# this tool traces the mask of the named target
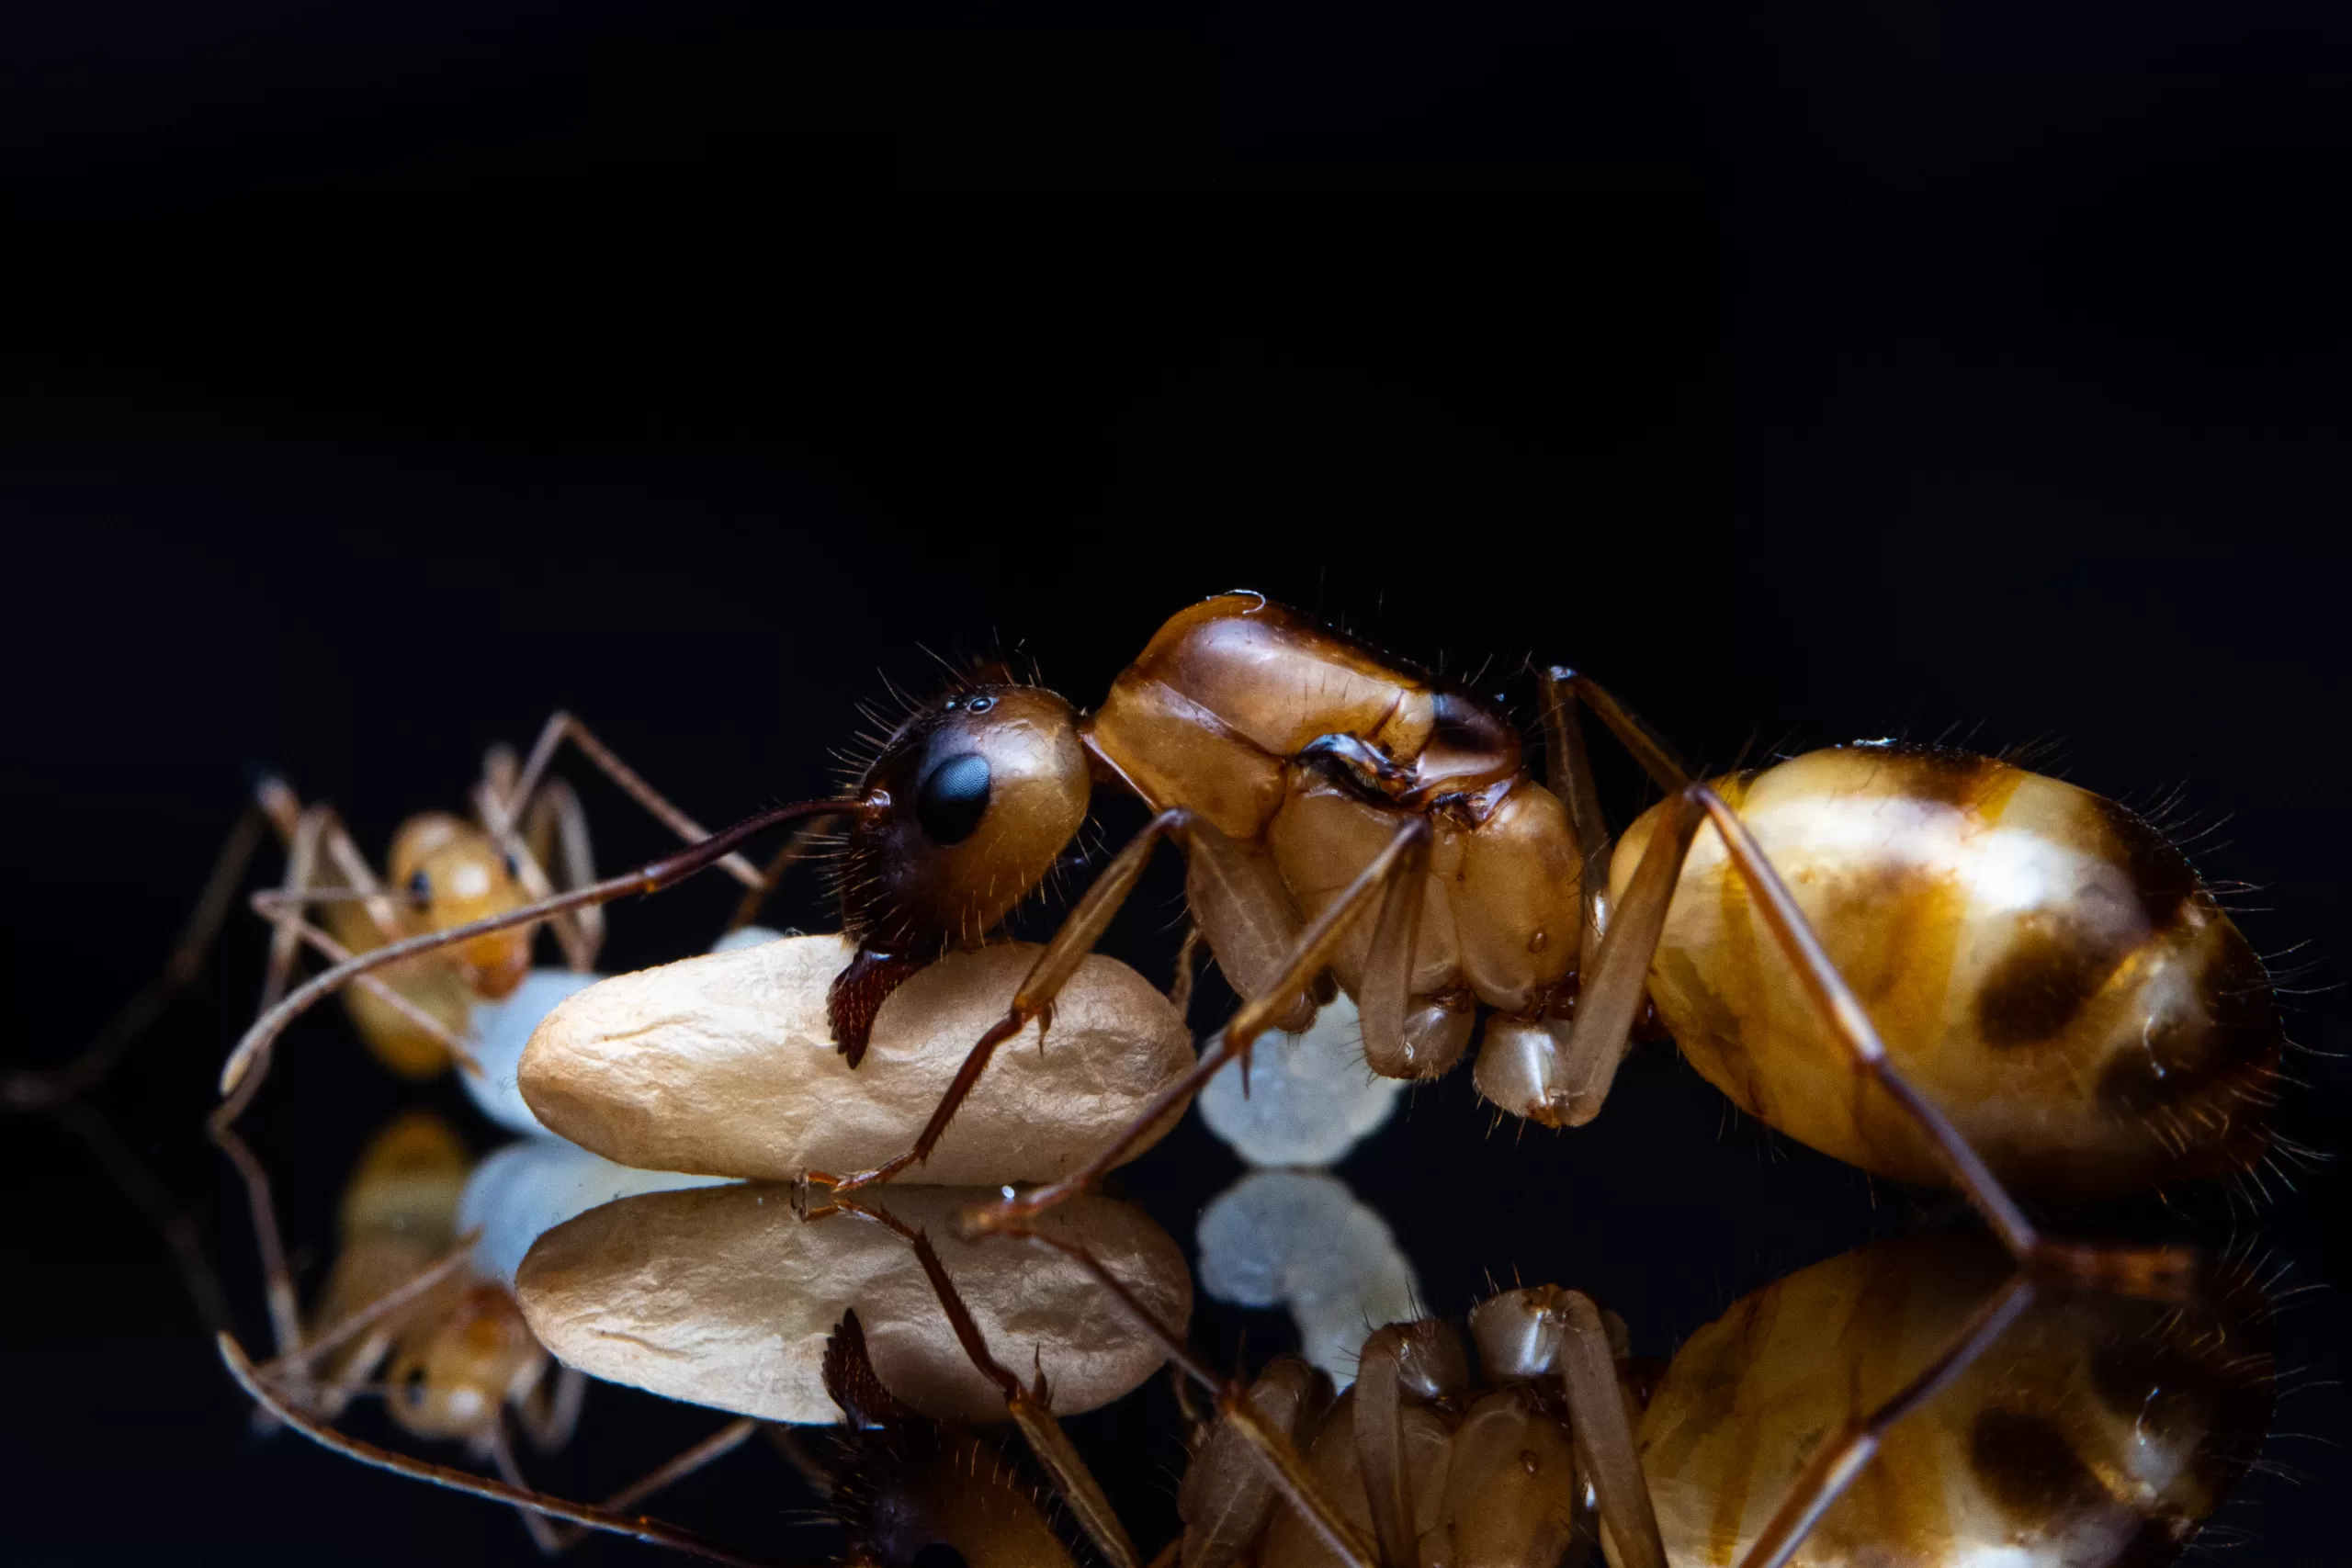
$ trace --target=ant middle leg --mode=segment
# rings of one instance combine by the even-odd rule
[[[1245,1001],[1202,1053],[1193,1068],[1164,1089],[1123,1131],[1076,1173],[968,1214],[966,1221],[979,1232],[1011,1228],[1084,1190],[1128,1157],[1143,1141],[1182,1114],[1193,1094],[1228,1061],[1246,1056],[1259,1035],[1282,1024],[1290,1003],[1327,967],[1357,920],[1377,902],[1382,909],[1363,987],[1368,996],[1401,997],[1405,986],[1377,978],[1384,968],[1408,969],[1410,923],[1422,897],[1421,878],[1403,874],[1425,857],[1430,830],[1425,818],[1408,819],[1356,877],[1301,933],[1265,988]],[[1366,1008],[1368,1038],[1377,1027]]]

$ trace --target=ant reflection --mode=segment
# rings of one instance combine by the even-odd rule
[[[486,1224],[516,1224],[514,1215],[484,1211],[562,1203],[565,1194],[507,1164],[486,1190],[455,1131],[432,1112],[412,1111],[395,1117],[364,1149],[338,1204],[338,1250],[311,1314],[300,1314],[282,1244],[272,1231],[260,1237],[277,1354],[255,1368],[225,1333],[220,1341],[242,1383],[274,1415],[315,1438],[362,1395],[379,1396],[393,1425],[413,1438],[462,1445],[471,1460],[492,1463],[506,1488],[527,1490],[509,1432],[517,1429],[537,1453],[554,1453],[568,1445],[579,1423],[587,1381],[582,1371],[555,1362],[533,1334],[506,1283],[476,1255]],[[729,1452],[753,1434],[754,1423],[738,1420],[627,1489],[606,1507],[623,1506]],[[522,1516],[542,1551],[559,1552],[578,1538],[526,1507]],[[610,1184],[640,1190],[692,1179],[615,1170]],[[239,1165],[254,1184],[254,1213],[272,1214],[266,1177],[247,1154]],[[427,1465],[436,1477],[465,1472]]]

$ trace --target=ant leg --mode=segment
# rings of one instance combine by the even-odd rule
[[[406,1280],[340,1319],[317,1335],[286,1349],[258,1370],[258,1376],[272,1382],[304,1373],[312,1362],[368,1331],[431,1292],[468,1263],[482,1232],[478,1226],[461,1235],[447,1253]]]
[[[1580,893],[1584,914],[1579,968],[1588,975],[1598,963],[1600,942],[1606,927],[1611,839],[1577,711],[1577,678],[1572,671],[1555,667],[1539,673],[1547,784],[1563,801],[1582,857]]]
[[[1394,1564],[1415,1562],[1417,1538],[1403,1425],[1403,1361],[1419,1348],[1408,1337],[1413,1325],[1392,1323],[1374,1332],[1363,1343],[1359,1360],[1352,1431],[1364,1492],[1383,1561]]]
[[[363,974],[423,953],[632,894],[658,892],[717,863],[753,834],[782,822],[817,815],[836,815],[857,810],[856,804],[823,799],[775,807],[753,816],[687,849],[622,874],[552,897],[451,929],[409,938],[353,956],[307,981],[257,1020],[241,1038],[223,1067],[220,1082],[223,1096],[232,1095],[282,1031],[320,999]]]
[[[1736,812],[1707,784],[1692,784],[1684,794],[1702,807],[1724,840],[1731,860],[1755,899],[1755,908],[1789,961],[1814,1010],[1853,1060],[1904,1112],[1943,1161],[1956,1187],[1989,1224],[2023,1269],[2136,1293],[2168,1294],[2180,1290],[2193,1264],[2191,1255],[2180,1248],[2114,1249],[2045,1240],[1957,1128],[1896,1070],[1870,1017],[1829,958],[1785,884]]]
[[[1405,1034],[1414,957],[1426,896],[1429,841],[1425,834],[1406,846],[1385,886],[1361,977],[1358,1008],[1365,1057],[1374,1071],[1386,1077],[1407,1078],[1424,1077],[1431,1069],[1426,1056],[1417,1060],[1415,1046]]]
[[[553,1393],[549,1394],[546,1368],[516,1411],[518,1421],[535,1450],[544,1453],[557,1452],[568,1446],[578,1427],[586,1390],[586,1376],[574,1368],[558,1363],[554,1365]]]
[[[886,1209],[842,1201],[835,1205],[841,1212],[882,1224],[910,1244],[968,1360],[1001,1391],[1009,1414],[1059,1495],[1074,1513],[1091,1541],[1116,1568],[1142,1568],[1131,1539],[1098,1482],[1050,1410],[1049,1393],[1041,1370],[1032,1389],[1025,1389],[1015,1375],[994,1359],[978,1327],[926,1235],[903,1224]]]
[[[1598,1512],[1612,1536],[1610,1561],[1619,1568],[1667,1568],[1667,1558],[1627,1413],[1613,1354],[1595,1303],[1579,1292],[1562,1292],[1561,1369],[1577,1458],[1598,1500]]]
[[[1969,1366],[2003,1334],[2033,1300],[2033,1286],[2028,1275],[2018,1273],[1983,1304],[1942,1352],[1904,1387],[1874,1409],[1823,1442],[1761,1535],[1739,1561],[1739,1568],[1783,1568],[1821,1517],[1877,1453],[1888,1430],[1931,1398]]]
[[[264,836],[264,815],[255,804],[240,812],[216,858],[198,899],[160,972],[132,995],[78,1054],[54,1068],[40,1071],[17,1070],[0,1079],[0,1106],[23,1107],[52,1104],[89,1091],[102,1081],[128,1050],[161,1016],[175,997],[198,975],[230,904]]]
[[[1171,1007],[1181,1019],[1189,1016],[1190,1005],[1195,983],[1198,950],[1203,941],[1203,933],[1197,922],[1189,922],[1175,964],[1174,974],[1167,995]]]
[[[761,1424],[752,1417],[739,1417],[603,1501],[599,1506],[613,1512],[628,1508],[688,1476],[738,1449],[757,1432]]]
[[[1665,814],[1582,977],[1572,1020],[1547,1020],[1545,1029],[1510,1036],[1521,1050],[1499,1056],[1483,1048],[1473,1073],[1479,1089],[1490,1101],[1550,1125],[1582,1125],[1600,1113],[1646,996],[1648,971],[1685,859],[1703,815],[1683,794],[1671,796]]]
[[[285,1253],[267,1174],[240,1137],[217,1119],[207,1124],[210,1136],[236,1168],[245,1186],[257,1250],[265,1277],[265,1295],[279,1361],[298,1355],[302,1346],[299,1303]]]
[[[353,983],[439,1043],[462,1070],[479,1079],[485,1070],[469,1044],[439,1021],[390,986],[371,974],[357,974]],[[280,934],[289,934],[340,965],[355,956],[334,938],[308,921],[288,919],[284,912],[288,895],[264,892],[254,895],[254,908],[276,923]],[[267,1073],[266,1056],[257,1071],[249,1073],[215,1111],[212,1121],[223,1127],[238,1120],[254,1097]],[[292,894],[297,904],[318,900],[315,890]],[[269,989],[283,985],[283,973],[273,964]]]
[[[323,810],[303,809],[297,814],[288,840],[285,875],[278,893],[285,907],[283,914],[257,908],[273,925],[259,1007],[263,1011],[280,1000],[292,976],[295,959],[300,945],[299,926],[317,874],[319,846],[328,818]]]
[[[665,799],[572,716],[560,709],[548,716],[508,800],[497,803],[511,830],[513,818],[526,810],[557,749],[567,737],[593,763],[643,808],[690,844],[709,840],[709,831]],[[730,874],[748,887],[760,886],[760,873],[740,855],[729,852],[719,862]]]
[[[1173,1363],[1213,1395],[1223,1429],[1236,1433],[1257,1457],[1275,1486],[1335,1554],[1353,1568],[1379,1568],[1377,1547],[1363,1538],[1329,1500],[1288,1438],[1257,1414],[1246,1387],[1219,1375],[1080,1243],[1051,1233],[1016,1227],[1008,1232],[1057,1250],[1080,1264],[1143,1329],[1160,1344]]]
[[[494,1415],[488,1435],[488,1452],[502,1480],[515,1490],[529,1490],[505,1430],[504,1412]],[[548,1558],[561,1554],[571,1544],[548,1517],[530,1508],[519,1506],[515,1510],[540,1552]]]
[[[1357,919],[1381,896],[1385,903],[1400,869],[1426,844],[1430,830],[1425,818],[1415,817],[1401,826],[1394,837],[1300,936],[1272,985],[1242,1004],[1222,1032],[1204,1049],[1194,1067],[1164,1089],[1130,1125],[1076,1173],[992,1206],[970,1212],[966,1222],[980,1232],[1012,1227],[1085,1190],[1121,1163],[1149,1133],[1180,1115],[1193,1095],[1230,1059],[1246,1054],[1258,1036],[1277,1023],[1288,1000],[1326,967]],[[1417,884],[1407,884],[1417,899],[1420,890]]]
[[[735,1450],[759,1430],[760,1423],[752,1417],[739,1417],[627,1486],[602,1500],[597,1506],[611,1513],[628,1509]],[[555,1527],[560,1551],[568,1551],[587,1534],[577,1527]]]
[[[1662,789],[1669,793],[1685,785],[1696,773],[1666,741],[1600,684],[1574,670],[1555,666],[1545,672],[1542,684],[1548,699],[1555,699],[1562,688],[1589,706]]]
[[[447,1466],[392,1452],[351,1438],[315,1419],[288,1401],[280,1391],[263,1378],[232,1336],[222,1334],[215,1341],[225,1366],[244,1393],[276,1418],[322,1446],[361,1463],[597,1530],[606,1531],[739,1568],[774,1568],[739,1556],[677,1528],[651,1518],[575,1503]]]
[[[1159,841],[1196,832],[1203,840],[1212,830],[1195,822],[1190,813],[1180,808],[1160,812],[1114,858],[1080,899],[1020,986],[1002,1017],[972,1047],[910,1149],[872,1169],[840,1178],[811,1171],[808,1178],[842,1193],[888,1180],[910,1167],[926,1161],[1001,1044],[1033,1021],[1048,1015],[1055,996],[1087,956],[1133,888]]]
[[[526,892],[535,898],[547,897],[560,886],[567,890],[594,882],[594,857],[586,817],[575,792],[561,779],[546,780],[524,814],[523,834],[514,863]],[[605,933],[602,910],[592,906],[559,918],[549,924],[570,968],[582,973],[591,972]],[[552,858],[557,865],[558,880],[551,881],[544,868]]]

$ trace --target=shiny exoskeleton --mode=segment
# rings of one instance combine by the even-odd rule
[[[1886,1242],[1815,1265],[1754,1292],[1689,1339],[1663,1370],[1627,1356],[1623,1324],[1555,1286],[1513,1290],[1480,1304],[1469,1316],[1481,1379],[1443,1322],[1391,1325],[1368,1342],[1359,1381],[1334,1403],[1329,1382],[1294,1356],[1277,1359],[1249,1391],[1252,1411],[1305,1453],[1317,1483],[1387,1568],[1545,1568],[1592,1562],[1719,1568],[1749,1562],[1944,1568],[1996,1561],[2024,1568],[2158,1568],[2184,1552],[2259,1452],[2273,1397],[2266,1305],[2240,1271],[2222,1270],[2185,1304],[2072,1292],[2024,1298],[1987,1334],[1984,1306],[2002,1303],[2007,1259],[1976,1238]],[[1345,1561],[1278,1499],[1227,1419],[1203,1432],[1179,1495],[1182,1568],[1328,1568]],[[1820,1471],[1817,1462],[1858,1431],[1870,1434],[1868,1462]],[[1917,1403],[1889,1408],[1926,1374],[1935,1384]],[[1810,1518],[1795,1540],[1767,1539],[1791,1517]],[[1589,1369],[1577,1385],[1578,1318]]]
[[[1580,841],[1571,779],[1538,783],[1521,764],[1521,738],[1498,707],[1251,594],[1231,594],[1185,609],[1165,624],[1091,716],[1033,687],[989,685],[961,690],[904,725],[861,782],[849,841],[844,914],[862,952],[833,992],[838,1037],[854,1055],[865,1019],[897,978],[948,946],[978,941],[1049,872],[1103,780],[1141,798],[1188,848],[1192,915],[1244,997],[1265,993],[1306,930],[1412,830],[1422,889],[1396,1021],[1383,1029],[1365,1007],[1369,1065],[1387,1077],[1429,1077],[1455,1065],[1486,1014],[1476,1085],[1501,1110],[1555,1126],[1593,1115],[1622,1045],[1588,1042],[1579,1087],[1563,1082],[1599,928],[1623,910],[1668,802],[1647,813],[1615,846]],[[1711,785],[1785,883],[1796,910],[1885,1039],[1885,1060],[1949,1117],[2000,1181],[2070,1196],[2246,1168],[2263,1154],[2282,1038],[2269,981],[2245,939],[2175,847],[2121,806],[2005,762],[1954,751],[1871,743],[1817,751]],[[1901,1179],[1971,1186],[1918,1116],[1856,1063],[1719,833],[1699,830],[1694,808],[1679,870],[1649,901],[1662,925],[1637,986],[1704,1076],[1767,1123],[1841,1159]],[[1368,914],[1344,929],[1324,969],[1363,1004],[1379,928]]]
[[[1520,736],[1497,706],[1251,594],[1224,594],[1172,616],[1089,716],[1046,691],[990,681],[964,685],[902,723],[846,798],[780,806],[637,872],[342,963],[257,1021],[222,1074],[226,1090],[302,1007],[368,970],[680,879],[781,821],[845,820],[842,919],[858,949],[828,998],[837,1044],[856,1063],[879,1002],[909,974],[954,947],[981,942],[1049,874],[1086,818],[1098,781],[1137,796],[1155,816],[1096,875],[904,1153],[865,1172],[807,1174],[843,1192],[890,1179],[927,1158],[1000,1045],[1039,1020],[1131,891],[1156,843],[1182,845],[1189,915],[1244,1001],[1199,1061],[1080,1171],[973,1216],[984,1229],[1014,1226],[1111,1170],[1181,1111],[1188,1095],[1272,1026],[1299,1027],[1329,980],[1352,995],[1374,1071],[1406,1079],[1441,1074],[1466,1055],[1483,1012],[1474,1082],[1502,1111],[1555,1126],[1597,1115],[1632,1029],[1652,1009],[1709,1077],[1770,1125],[1861,1168],[1959,1189],[2021,1261],[2146,1290],[2187,1268],[2185,1254],[2113,1252],[2046,1241],[2006,1186],[2086,1196],[2246,1168],[2264,1156],[2283,1039],[2268,976],[2210,890],[2156,830],[2112,802],[1989,758],[1879,744],[1821,750],[1731,779],[1698,780],[1606,692],[1569,670],[1544,672],[1545,781],[1523,768]],[[1611,851],[1575,717],[1578,702],[1601,719],[1667,795]]]
[[[1906,1077],[1932,1099],[2003,1180],[2041,1191],[2090,1197],[2250,1168],[2264,1149],[2283,1034],[2268,979],[2254,951],[2177,850],[2134,813],[2087,791],[1982,755],[1880,743],[1831,749],[1713,782],[1779,868],[1837,968],[1878,1023]],[[1718,837],[1702,834],[1690,851],[1650,973],[1649,995],[1689,1061],[1743,1109],[1804,1143],[1866,1168],[1911,1181],[1939,1182],[1942,1168],[1910,1120],[1844,1062],[1765,935]],[[1623,889],[1659,819],[1655,809],[1631,826],[1614,854],[1612,886]]]

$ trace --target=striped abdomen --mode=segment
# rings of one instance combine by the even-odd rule
[[[1715,784],[1766,851],[1881,1032],[1894,1065],[1946,1113],[2005,1182],[2067,1195],[2098,1195],[2249,1167],[2264,1149],[2282,1037],[2270,985],[2260,961],[2177,850],[2132,812],[2079,788],[1974,754],[1880,744],[1826,750]],[[1683,871],[1650,976],[1650,996],[1691,1063],[1740,1106],[1782,1132],[1849,1163],[1904,1179],[1940,1185],[1943,1168],[1905,1117],[1859,1073],[1817,1021],[1713,830],[1701,830]],[[1612,861],[1612,886],[1622,892],[1657,821],[1654,811],[1630,829]]]

